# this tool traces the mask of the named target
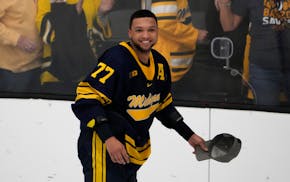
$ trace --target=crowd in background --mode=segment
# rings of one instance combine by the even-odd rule
[[[151,11],[158,17],[159,39],[154,48],[160,52],[167,60],[171,69],[173,85],[173,93],[176,99],[184,101],[189,100],[193,101],[226,102],[272,106],[284,105],[289,106],[288,98],[290,94],[290,70],[289,57],[290,35],[289,31],[290,11],[290,0],[209,0],[205,1],[169,0],[152,0]],[[73,95],[77,84],[85,77],[87,72],[95,67],[97,59],[106,48],[121,41],[120,37],[116,38],[116,34],[127,33],[128,25],[124,22],[120,22],[122,13],[139,9],[144,1],[114,0],[20,0],[6,1],[0,0],[0,92]],[[224,69],[224,60],[216,60],[210,53],[210,42],[216,37],[228,37],[233,41],[234,49],[230,62],[230,70]]]

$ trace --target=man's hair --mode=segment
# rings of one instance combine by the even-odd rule
[[[131,28],[133,20],[137,18],[142,18],[149,17],[153,18],[156,22],[157,24],[157,19],[154,13],[153,14],[150,10],[144,9],[140,9],[142,10],[138,10],[133,13],[130,18],[129,27],[130,28]]]

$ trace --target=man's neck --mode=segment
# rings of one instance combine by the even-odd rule
[[[138,53],[140,54],[137,53],[137,55],[139,59],[143,64],[148,65],[149,63],[149,53],[140,53],[142,54]]]
[[[130,46],[131,44],[131,46],[134,50],[137,55],[138,59],[145,65],[148,65],[149,63],[149,59],[150,51],[146,52],[143,52],[139,50],[131,43]]]

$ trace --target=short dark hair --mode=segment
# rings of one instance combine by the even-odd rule
[[[140,9],[142,10],[138,10],[133,13],[130,18],[129,27],[130,28],[131,28],[133,20],[137,18],[152,17],[156,22],[157,24],[157,18],[154,13],[153,14],[150,10],[144,9]]]

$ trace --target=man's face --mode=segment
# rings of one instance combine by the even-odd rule
[[[144,53],[149,52],[156,42],[157,41],[158,31],[157,24],[154,18],[149,17],[146,17],[142,18],[136,18],[132,21],[132,25],[128,31],[129,37],[135,48],[139,51]]]

